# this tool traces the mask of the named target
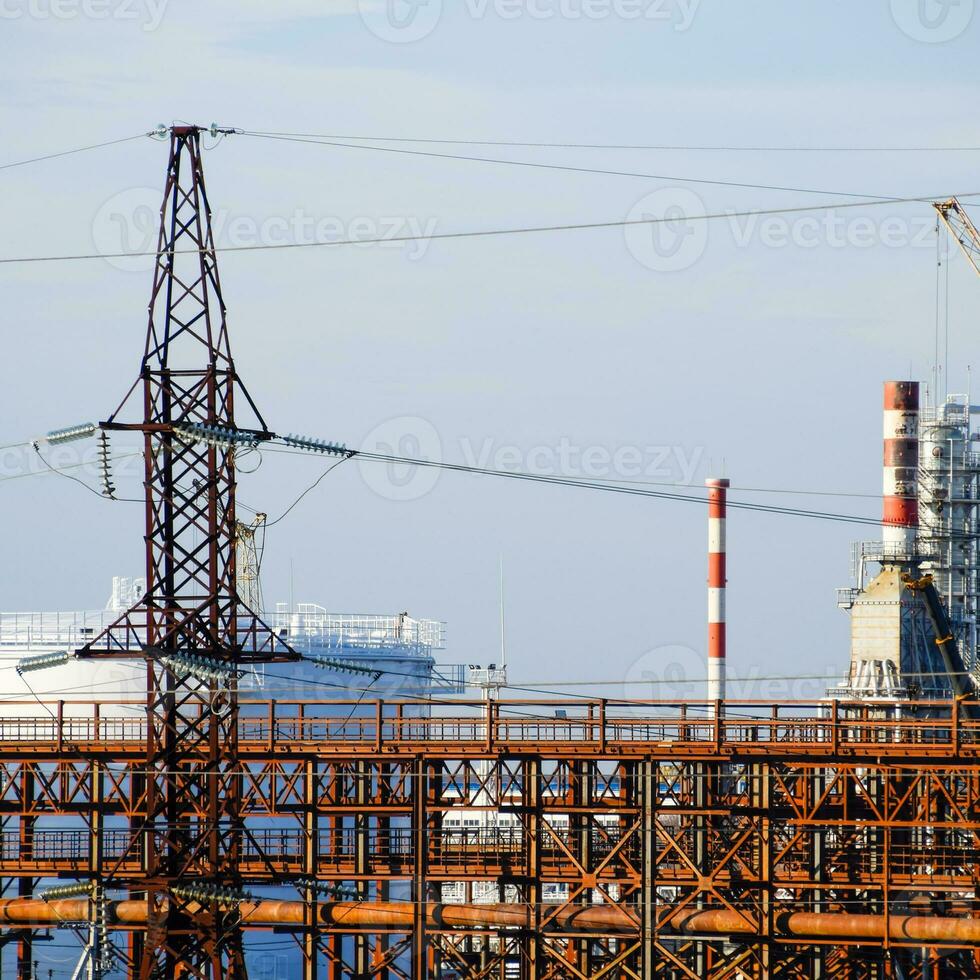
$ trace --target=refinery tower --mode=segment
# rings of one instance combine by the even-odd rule
[[[977,607],[978,577],[976,536],[980,458],[974,451],[969,398],[953,394],[942,404],[920,408],[920,385],[914,381],[891,381],[884,384],[883,421],[883,496],[881,540],[854,545],[852,569],[856,584],[838,592],[838,604],[851,612],[850,668],[844,683],[828,691],[829,697],[899,704],[904,700],[929,699],[945,700],[967,694],[977,673]]]

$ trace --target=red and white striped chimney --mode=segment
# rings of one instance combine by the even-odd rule
[[[714,478],[706,480],[708,491],[708,661],[708,701],[724,700],[726,681],[726,537],[727,491],[731,482],[725,478]]]
[[[884,424],[882,541],[886,544],[894,545],[896,552],[904,553],[906,547],[910,550],[916,538],[918,523],[917,479],[918,457],[919,383],[912,381],[888,381],[884,385],[883,420]]]

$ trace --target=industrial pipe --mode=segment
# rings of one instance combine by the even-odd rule
[[[884,916],[826,913],[785,912],[774,915],[776,938],[836,938],[858,940],[880,940],[886,937],[895,941],[930,944],[940,942],[980,945],[980,919],[956,917],[894,916]],[[317,923],[326,928],[413,930],[415,923],[414,902],[329,902],[316,905]],[[426,904],[426,926],[437,929],[534,928],[530,907],[518,904]],[[0,899],[0,924],[42,928],[89,920],[90,903],[86,898],[46,902],[38,899]],[[558,931],[604,933],[637,933],[639,921],[621,907],[611,906],[565,907],[554,910],[546,928]],[[758,936],[759,929],[753,920],[735,911],[718,909],[702,911],[685,911],[661,923],[658,931],[692,935]],[[303,925],[307,920],[307,906],[299,901],[256,900],[238,904],[243,926]],[[147,925],[146,901],[128,900],[106,903],[110,925],[138,927]]]
[[[427,903],[426,920],[429,927],[470,928],[484,928],[491,927],[531,929],[534,925],[530,907],[522,904],[451,904]],[[414,925],[415,903],[405,902],[371,903],[323,903],[318,910],[321,923],[334,926],[349,925],[368,927],[382,925],[411,929]],[[556,928],[566,931],[599,932],[637,932],[640,922],[616,906],[562,907],[551,909],[545,907],[542,911],[543,917],[553,910],[554,916],[548,920]]]
[[[885,916],[826,913],[797,913],[785,912],[774,916],[775,934],[780,937],[811,938],[884,939],[886,934]],[[887,935],[890,940],[928,943],[933,942],[954,942],[980,944],[980,919],[913,916],[889,916],[887,920]],[[682,913],[660,928],[664,931],[671,929],[688,934],[755,935],[757,926],[741,914],[727,909]]]
[[[413,929],[415,921],[415,907],[413,902],[330,902],[317,905],[317,920],[325,926],[347,926],[360,929],[385,927]],[[426,922],[434,928],[532,928],[533,922],[528,905],[460,905],[427,903]],[[56,925],[66,922],[83,922],[89,919],[90,902],[84,899],[49,901],[37,899],[0,899],[0,924],[35,925]],[[552,921],[557,928],[590,932],[613,931],[636,931],[639,922],[614,906],[571,907],[557,908]],[[238,903],[237,908],[244,925],[303,925],[307,920],[305,903],[296,901],[257,900]],[[110,921],[120,925],[146,925],[146,902],[135,900],[107,902],[107,913]],[[191,913],[206,908],[195,901],[187,905]]]

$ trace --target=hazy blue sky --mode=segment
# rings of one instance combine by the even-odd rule
[[[351,248],[226,254],[220,261],[237,363],[273,428],[344,441],[436,452],[451,461],[563,468],[569,474],[700,483],[723,468],[737,486],[877,493],[880,489],[880,383],[890,376],[929,377],[933,350],[936,248],[929,205],[892,204],[811,217],[692,226],[677,240],[623,229]],[[3,162],[138,133],[177,119],[260,131],[612,144],[980,145],[976,114],[980,21],[970,1],[777,2],[554,0],[429,0],[418,5],[305,0],[0,0]],[[482,663],[497,658],[497,554],[505,557],[511,677],[523,681],[638,678],[679,657],[694,673],[705,646],[705,514],[702,507],[444,474],[434,486],[345,464],[269,534],[264,574],[267,599],[286,598],[292,561],[296,596],[342,611],[401,611],[448,620],[451,660]],[[206,155],[206,170],[220,244],[342,237],[622,220],[629,216],[804,206],[856,194],[898,197],[980,191],[976,153],[788,153],[435,147],[445,152],[833,191],[842,196],[681,184],[677,180],[571,173],[233,137]],[[150,280],[142,262],[96,262],[0,266],[3,335],[1,443],[109,413],[137,372]],[[730,670],[817,673],[847,664],[847,623],[832,590],[848,580],[848,545],[860,528],[736,512],[730,522]],[[2,609],[101,606],[111,575],[141,571],[140,508],[102,502],[66,480],[48,476],[3,482]],[[146,140],[0,172],[4,257],[139,248],[161,189],[166,147]],[[242,500],[276,517],[322,469],[321,460],[267,454],[259,472],[242,480]],[[951,387],[962,391],[974,353],[980,284],[957,254],[950,270]],[[876,499],[740,495],[872,515]],[[4,477],[36,464],[5,452]]]

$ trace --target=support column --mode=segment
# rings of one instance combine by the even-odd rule
[[[759,896],[758,914],[759,918],[759,962],[764,976],[769,976],[771,971],[773,923],[772,841],[771,826],[771,774],[768,764],[756,763],[749,768],[753,818],[757,820]],[[730,783],[728,793],[733,791]]]
[[[428,813],[427,803],[428,793],[428,770],[424,759],[420,758],[415,763],[412,782],[413,816],[413,840],[414,862],[412,886],[412,897],[414,904],[414,927],[412,941],[412,980],[428,980],[428,951],[426,915],[426,904],[428,900],[427,872],[428,843],[426,829]]]
[[[703,879],[710,875],[710,860],[708,840],[708,824],[709,818],[706,812],[708,801],[709,763],[693,763],[689,769],[693,782],[693,799],[695,814],[693,821],[694,831],[694,844],[693,849],[695,866]],[[694,943],[695,953],[695,971],[699,977],[707,976],[707,943],[697,939]],[[699,888],[695,902],[696,907],[700,910],[705,908],[704,892]]]
[[[317,763],[313,760],[307,760],[304,766],[304,812],[303,816],[304,842],[304,876],[312,881],[316,880],[319,844],[318,837],[317,788]],[[303,980],[318,980],[319,940],[315,911],[317,896],[316,891],[311,888],[306,890],[305,897],[308,911],[306,927],[303,937]]]
[[[370,885],[365,876],[369,873],[369,818],[367,811],[369,801],[368,788],[368,763],[358,761],[354,766],[356,812],[354,817],[355,837],[355,871],[358,876],[355,887],[359,901],[368,901]],[[357,978],[367,978],[371,972],[371,959],[370,936],[363,934],[357,934],[354,939],[355,950],[354,961]]]
[[[641,811],[642,855],[641,859],[642,881],[640,892],[640,920],[642,924],[641,977],[655,977],[656,907],[655,870],[656,864],[656,827],[657,763],[646,759],[638,765],[638,795]]]
[[[826,862],[825,825],[816,818],[809,829],[812,835],[810,874],[813,883],[823,883],[826,879]],[[816,801],[822,799],[826,782],[826,770],[822,768],[814,768],[810,777],[810,805],[814,807],[814,817],[819,819],[820,813],[816,808]],[[823,945],[815,944],[812,949],[810,969],[813,980],[825,980],[826,950]],[[823,890],[815,887],[812,891],[811,912],[819,914],[826,910]]]
[[[521,963],[521,980],[540,980],[545,968],[544,957],[540,949],[541,943],[540,929],[542,892],[541,883],[541,864],[540,855],[542,788],[541,760],[537,758],[527,759],[524,765],[524,785],[523,790],[526,819],[524,829],[527,860],[527,877],[525,887],[525,898],[530,907],[532,928],[528,936],[526,950],[526,960]]]
[[[581,867],[591,874],[594,867],[592,841],[592,828],[594,816],[590,809],[593,805],[594,781],[591,761],[583,760],[572,764],[575,775],[575,796],[576,812],[570,815],[570,844]],[[579,970],[586,976],[591,976],[593,972],[592,942],[587,938],[569,940],[576,945],[578,953],[576,964]],[[579,903],[583,908],[591,905],[591,888],[584,888],[579,898]]]
[[[33,860],[33,850],[35,818],[22,813],[19,822],[19,858],[23,867]],[[17,942],[17,980],[32,980],[33,933],[28,931]],[[35,800],[35,780],[33,771],[28,765],[23,768],[23,798],[25,802]],[[18,897],[28,897],[33,893],[35,882],[34,878],[20,876],[17,881]]]

